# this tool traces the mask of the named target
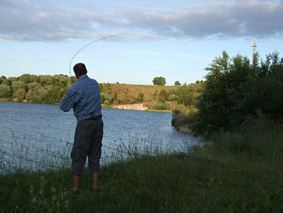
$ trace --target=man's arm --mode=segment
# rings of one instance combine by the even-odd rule
[[[69,89],[67,92],[66,96],[63,98],[59,105],[60,109],[65,112],[68,112],[74,105],[76,98],[77,93],[72,90]]]

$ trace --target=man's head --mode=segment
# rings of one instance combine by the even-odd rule
[[[73,69],[77,77],[78,78],[83,75],[87,74],[87,70],[85,65],[82,63],[77,63],[74,67]]]

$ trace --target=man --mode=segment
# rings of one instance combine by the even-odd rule
[[[82,63],[77,63],[73,69],[78,80],[75,84],[71,86],[66,95],[59,104],[61,110],[66,112],[73,108],[74,114],[77,120],[74,142],[71,154],[72,162],[72,172],[74,175],[74,185],[70,192],[79,193],[79,188],[80,178],[83,172],[87,155],[88,157],[88,161],[89,169],[92,174],[93,185],[92,188],[93,191],[98,189],[98,177],[100,166],[101,149],[103,134],[103,124],[101,110],[100,89],[97,81],[88,77],[86,66]]]

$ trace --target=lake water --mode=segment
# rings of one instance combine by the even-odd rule
[[[61,111],[57,105],[52,105],[10,102],[0,102],[0,172],[13,171],[18,168],[31,170],[56,168],[61,166],[70,164],[70,153],[72,146],[76,124],[76,120],[72,111],[65,113]],[[176,131],[171,125],[172,113],[167,113],[155,112],[112,109],[103,108],[104,134],[101,161],[102,165],[123,158],[129,158],[129,151],[131,155],[150,154],[179,151],[187,151],[192,145],[201,145],[202,141],[187,134]]]

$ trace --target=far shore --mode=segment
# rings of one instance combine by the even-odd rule
[[[146,107],[142,104],[126,104],[124,105],[116,105],[112,106],[112,108],[119,109],[135,110],[144,111],[148,110],[148,107]]]

